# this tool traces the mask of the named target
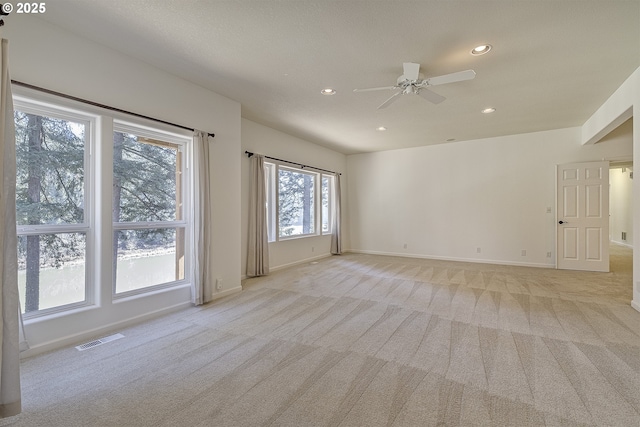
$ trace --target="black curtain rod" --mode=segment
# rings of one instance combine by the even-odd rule
[[[189,127],[184,126],[159,119],[132,112],[98,103],[73,96],[57,92],[29,84],[14,80],[10,80],[12,84],[43,92],[49,94],[64,98],[83,103],[104,109],[137,117],[180,128],[182,129],[194,131],[194,129]],[[207,133],[211,138],[216,136],[212,133]]]
[[[329,173],[334,174],[342,175],[343,174],[332,171],[303,164],[286,160],[276,158],[268,156],[263,156],[267,159],[269,159],[273,160],[290,164],[297,165],[302,168],[309,168],[320,171]],[[254,154],[253,152],[245,151],[245,153],[249,158],[253,156]]]

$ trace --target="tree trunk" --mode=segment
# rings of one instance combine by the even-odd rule
[[[42,178],[42,140],[43,136],[42,117],[34,115],[28,115],[28,150],[29,154],[28,171],[28,180],[27,195],[31,208],[28,214],[28,224],[39,224],[41,220],[40,217],[40,209]],[[35,311],[39,310],[40,266],[40,235],[27,235],[26,262],[26,280],[25,303],[25,312]]]

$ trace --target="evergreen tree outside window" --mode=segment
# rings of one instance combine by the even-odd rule
[[[117,294],[185,280],[185,250],[186,224],[183,211],[184,205],[182,174],[184,168],[183,143],[169,141],[161,136],[151,135],[143,129],[116,123],[113,138],[113,194],[112,213],[114,233],[113,246],[115,293]]]
[[[105,111],[54,103],[48,98],[40,100],[14,95],[14,118],[16,130],[16,206],[18,241],[18,275],[21,309],[26,319],[44,316],[94,305],[98,294],[104,298],[109,290],[113,300],[131,295],[186,285],[189,281],[191,217],[190,180],[187,159],[192,138],[190,134],[145,126],[104,115]],[[111,133],[112,139],[103,137]],[[112,301],[102,300],[107,305]]]
[[[267,225],[270,242],[308,236],[325,235],[331,233],[331,215],[333,207],[332,203],[334,180],[332,176],[273,163],[265,163],[265,177],[267,196]]]
[[[322,234],[331,234],[332,230],[332,217],[333,203],[332,196],[333,194],[334,180],[333,176],[326,175],[322,175],[321,199],[322,207]]]
[[[88,173],[87,151],[90,119],[71,114],[17,104],[14,114],[16,133],[16,205],[18,240],[18,274],[20,298],[23,314],[85,303],[88,295],[86,276],[88,216],[86,194],[86,177]]]
[[[279,237],[315,234],[315,202],[316,174],[303,172],[281,167],[279,170],[279,199]]]

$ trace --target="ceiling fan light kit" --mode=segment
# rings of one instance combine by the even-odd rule
[[[385,90],[396,90],[397,92],[380,105],[377,109],[382,109],[387,107],[398,99],[402,95],[415,94],[428,101],[434,104],[438,104],[445,100],[446,98],[428,89],[428,87],[474,79],[477,74],[472,69],[425,79],[421,79],[419,74],[420,64],[414,63],[403,63],[403,69],[404,73],[398,78],[396,86],[379,87],[363,89],[354,89],[354,92],[363,92]]]

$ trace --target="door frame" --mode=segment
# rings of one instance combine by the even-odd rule
[[[593,161],[591,162],[579,162],[556,165],[556,217],[555,226],[556,254],[556,269],[608,272],[609,268],[609,161]],[[575,193],[573,197],[575,204],[575,213],[571,217],[566,212],[566,203],[567,193],[563,190],[572,186],[561,187],[560,171],[570,171],[575,168],[575,178],[563,178],[567,180],[575,179]],[[567,247],[564,243],[569,237],[573,230],[574,248],[570,256],[565,256]],[[589,258],[589,242],[597,241],[599,246],[595,252],[597,257]],[[599,198],[599,202],[595,205],[589,203],[594,195]],[[590,190],[595,188],[597,192],[592,194]],[[589,174],[598,172],[598,176]],[[596,215],[589,215],[592,211]],[[595,233],[588,233],[596,229]],[[562,225],[568,223],[572,226]]]

